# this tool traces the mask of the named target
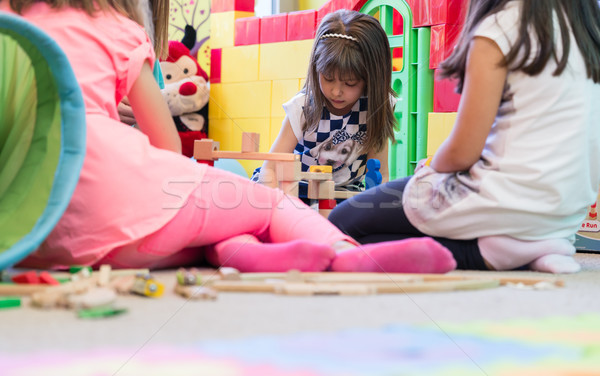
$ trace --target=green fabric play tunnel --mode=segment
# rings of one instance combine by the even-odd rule
[[[57,223],[67,206],[77,183],[85,154],[85,110],[82,94],[68,60],[58,45],[43,31],[19,17],[0,12],[0,270],[11,266],[23,259],[37,248]]]

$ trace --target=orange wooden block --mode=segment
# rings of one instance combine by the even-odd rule
[[[251,132],[246,132],[242,133],[242,151],[243,153],[248,152],[259,152],[260,140],[260,135],[259,133]]]

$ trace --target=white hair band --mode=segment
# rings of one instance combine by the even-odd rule
[[[326,34],[322,35],[319,39],[332,38],[342,38],[354,41],[354,42],[358,42],[358,40],[356,38],[349,35],[333,33],[329,33],[331,34]]]

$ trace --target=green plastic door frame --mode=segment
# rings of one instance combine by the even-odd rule
[[[416,29],[412,27],[413,23],[411,9],[404,0],[368,0],[359,12],[374,16],[378,14],[380,23],[387,34],[391,50],[401,47],[403,51],[402,70],[392,72],[392,87],[398,95],[398,101],[394,110],[398,125],[395,135],[395,144],[390,145],[389,152],[389,169],[390,179],[400,178],[412,174],[418,160],[426,157],[427,127],[428,113],[432,111],[433,95],[433,71],[429,69],[430,28],[426,27]],[[393,35],[393,17],[394,11],[399,12],[403,19],[403,35]]]

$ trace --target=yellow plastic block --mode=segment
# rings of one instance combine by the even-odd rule
[[[428,113],[428,129],[427,152],[427,156],[433,156],[441,144],[449,135],[454,125],[456,119],[457,113],[453,112],[454,113]]]
[[[251,17],[254,16],[254,12],[230,11],[226,12],[211,13],[210,18],[211,25],[210,32],[210,40],[211,48],[215,48],[230,47],[234,46],[234,40],[235,20],[239,18]]]
[[[219,150],[237,150],[234,144],[232,135],[233,131],[233,121],[230,119],[218,119],[214,118],[209,120],[209,138],[219,142]]]
[[[221,84],[222,96],[219,101],[215,100],[223,111],[226,117],[235,119],[242,118],[266,118],[270,117],[271,105],[271,81],[255,81],[247,83],[229,83]]]
[[[300,79],[290,79],[288,80],[276,80],[272,81],[271,113],[271,117],[278,117],[285,116],[285,112],[282,106],[285,102],[289,101],[293,96],[297,94],[300,89]]]
[[[227,118],[224,113],[222,109],[222,104],[224,100],[223,98],[222,85],[218,83],[212,83],[210,86],[209,109],[209,119],[223,119]]]
[[[308,64],[312,47],[313,40],[302,40],[298,41],[293,41],[274,43],[261,44],[259,63],[259,80],[271,80],[301,78],[305,78],[307,73]]]
[[[246,46],[226,47],[222,48],[221,67],[221,83],[245,82],[252,81],[258,81],[259,53],[259,45],[250,45]]]

